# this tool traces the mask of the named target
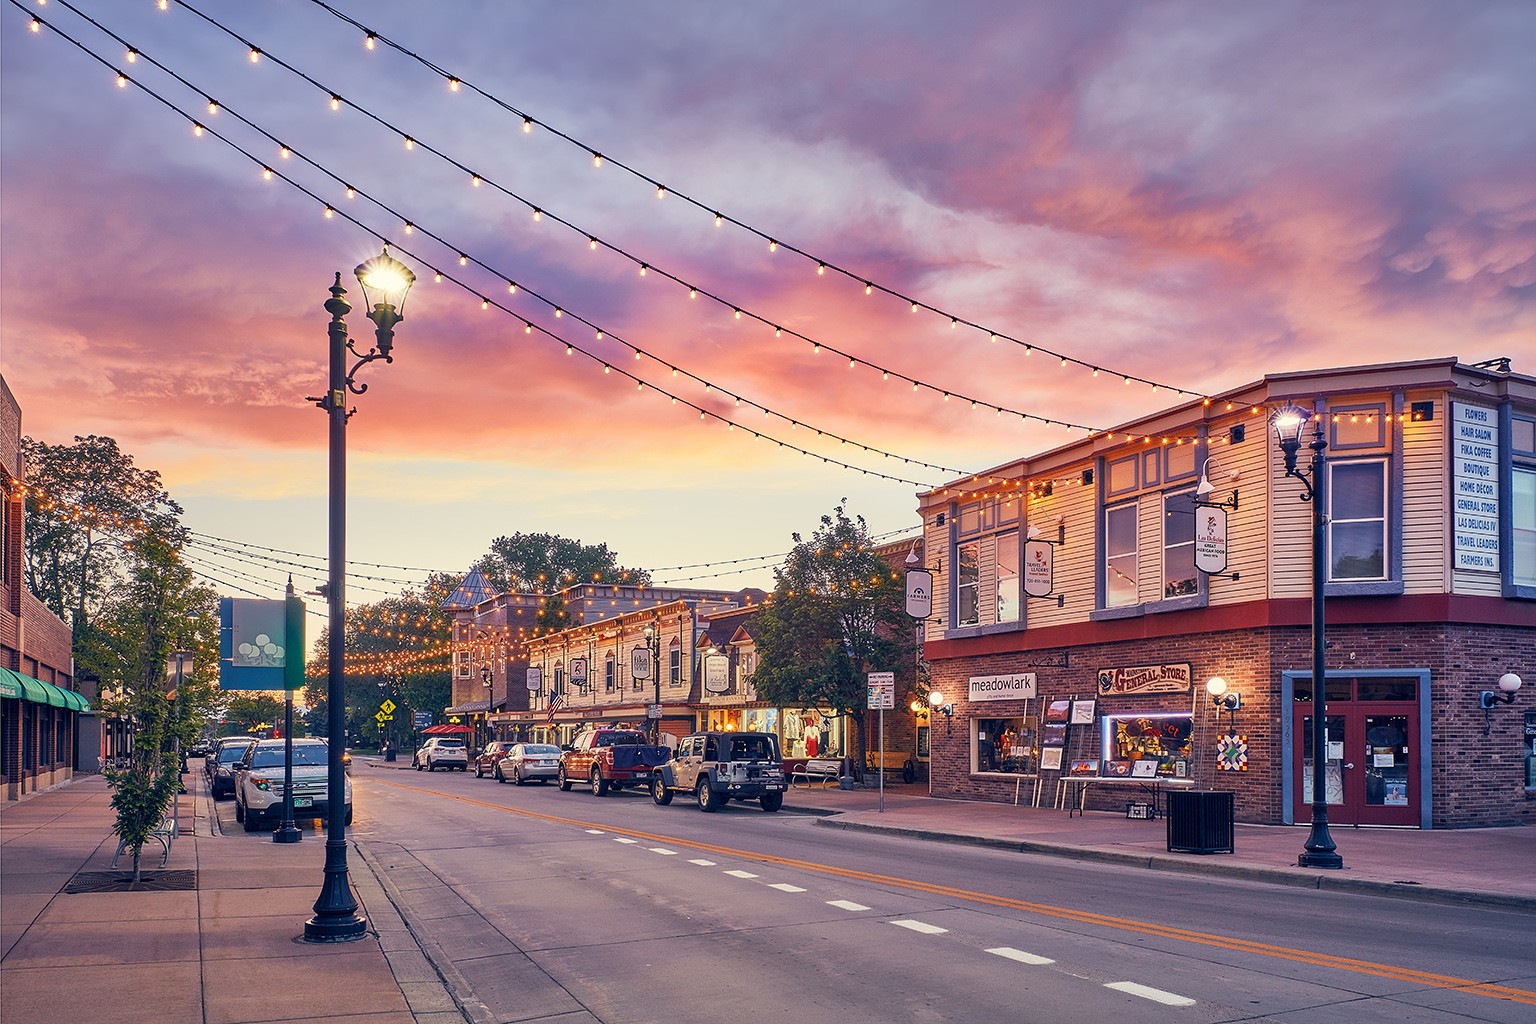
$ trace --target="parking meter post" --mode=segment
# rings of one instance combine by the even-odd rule
[[[284,789],[282,805],[282,820],[273,835],[273,843],[286,844],[300,842],[302,835],[295,822],[293,814],[293,692],[289,688],[285,693],[284,741]]]

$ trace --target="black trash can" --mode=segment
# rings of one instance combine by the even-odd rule
[[[1221,853],[1234,853],[1234,793],[1227,792],[1169,791],[1166,796],[1167,851],[1202,854]]]
[[[384,758],[386,762],[395,762],[397,759],[397,755],[395,749],[392,745],[386,745],[384,749]]]

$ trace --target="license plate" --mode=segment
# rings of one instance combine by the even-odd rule
[[[295,797],[293,801],[293,807],[310,807],[313,803],[313,799],[308,797]]]

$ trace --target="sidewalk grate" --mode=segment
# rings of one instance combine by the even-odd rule
[[[62,891],[68,894],[141,891],[193,891],[197,889],[197,870],[188,869],[162,871],[142,872],[138,883],[133,882],[131,872],[113,871],[100,871],[80,872],[73,876]]]

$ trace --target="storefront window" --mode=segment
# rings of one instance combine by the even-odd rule
[[[818,711],[787,709],[783,712],[784,731],[783,736],[783,748],[785,757],[842,757],[848,753],[845,724],[842,718]]]
[[[976,719],[974,723],[972,756],[974,773],[1036,774],[1038,749],[1034,719],[1026,717]]]
[[[780,719],[779,708],[755,708],[744,711],[743,727],[744,731],[756,731],[773,733],[777,736]]]
[[[1154,713],[1145,715],[1108,714],[1101,717],[1102,774],[1109,777],[1142,778],[1189,778],[1193,752],[1193,719],[1188,713]]]

